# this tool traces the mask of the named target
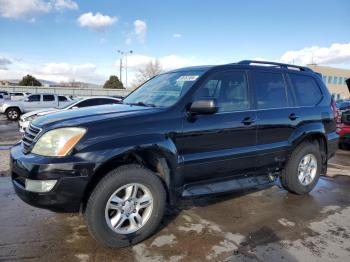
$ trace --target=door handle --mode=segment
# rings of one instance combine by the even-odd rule
[[[240,122],[245,125],[250,125],[256,122],[256,119],[252,119],[251,117],[246,117]]]
[[[294,113],[292,113],[288,116],[289,118],[289,119],[293,121],[297,119],[298,118],[300,117],[298,116]]]

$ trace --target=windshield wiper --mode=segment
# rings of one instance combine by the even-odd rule
[[[141,101],[134,103],[127,103],[125,104],[132,105],[140,106],[149,107],[156,107],[156,105],[154,104],[149,103],[145,103]]]

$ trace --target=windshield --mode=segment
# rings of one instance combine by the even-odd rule
[[[123,100],[124,104],[130,104],[144,106],[164,107],[168,107],[176,103],[192,86],[195,82],[205,71],[182,71],[180,72],[175,72],[162,74],[155,77],[150,80],[144,84]]]

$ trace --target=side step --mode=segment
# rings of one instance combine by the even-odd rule
[[[232,191],[236,191],[255,187],[268,184],[274,181],[269,175],[259,175],[261,176],[248,177],[244,177],[236,178],[229,180],[217,182],[206,183],[191,185],[186,185],[182,193],[182,197],[188,197],[204,195],[211,194],[227,192]]]

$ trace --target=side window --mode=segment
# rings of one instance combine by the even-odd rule
[[[211,98],[216,99],[219,107],[219,112],[223,112],[236,111],[246,110],[250,108],[248,87],[246,75],[243,71],[226,71],[224,72],[217,73],[210,77],[206,82],[196,93],[196,99],[207,98]]]
[[[311,77],[303,75],[291,74],[289,74],[298,102],[299,106],[310,106],[315,105],[320,101],[322,97],[322,93],[315,80]]]
[[[54,95],[43,95],[43,101],[46,102],[54,101],[55,99]]]
[[[117,103],[117,101],[112,99],[105,98],[101,98],[100,97],[99,102],[98,104],[100,105],[113,104]]]
[[[287,106],[286,88],[283,76],[281,73],[261,72],[256,71],[252,73],[253,77],[253,81],[255,88],[256,92],[257,106],[258,109],[263,109],[282,108]]]
[[[40,102],[40,95],[30,95],[28,98],[28,102]]]
[[[98,105],[98,99],[87,99],[89,100],[85,100],[81,102],[76,105],[79,108],[93,106]]]
[[[61,102],[67,101],[67,98],[63,96],[58,96],[58,100]]]

